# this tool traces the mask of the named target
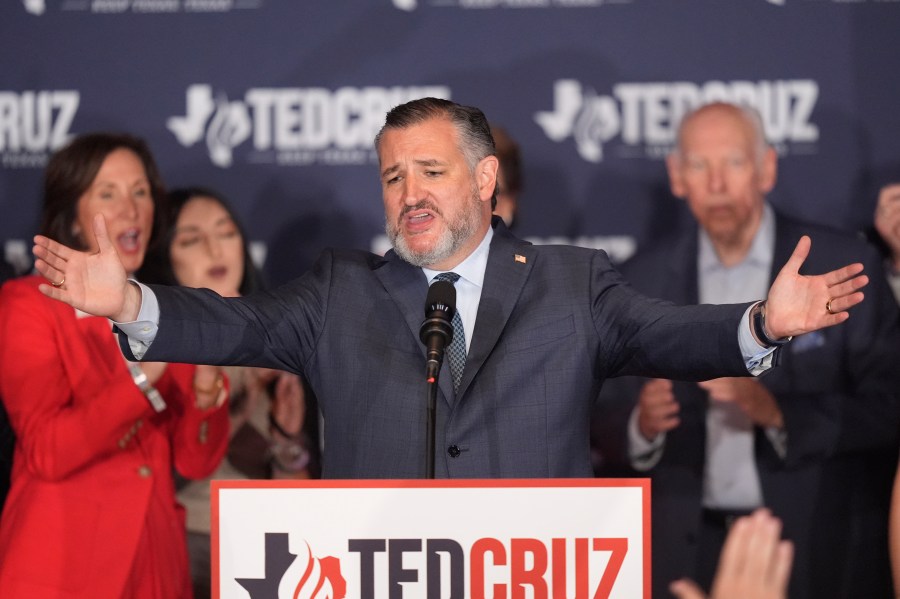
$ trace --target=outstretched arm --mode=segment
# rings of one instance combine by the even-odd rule
[[[862,273],[863,265],[858,262],[824,274],[812,276],[801,275],[799,271],[810,251],[811,241],[808,236],[802,236],[792,255],[777,276],[768,293],[765,325],[770,337],[774,339],[798,335],[842,323],[850,317],[847,310],[861,302],[864,297],[860,289],[868,283],[868,277]]]
[[[64,302],[86,313],[109,318],[117,322],[129,322],[136,319],[140,308],[141,294],[139,287],[128,282],[127,275],[116,251],[108,236],[105,220],[102,214],[97,214],[93,220],[93,228],[99,248],[97,253],[92,254],[75,250],[41,235],[35,236],[33,252],[36,258],[35,267],[51,284],[39,286],[40,291],[51,298]]]

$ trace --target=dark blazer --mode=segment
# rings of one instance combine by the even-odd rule
[[[532,477],[590,477],[589,411],[604,378],[625,373],[698,379],[747,373],[737,342],[737,328],[746,305],[680,307],[639,296],[613,268],[605,252],[571,247],[534,246],[516,238],[496,219],[473,338],[458,394],[454,397],[448,363],[444,362],[437,405],[436,476],[457,478]],[[389,252],[384,258],[361,251],[325,251],[309,273],[279,289],[242,298],[224,299],[207,290],[154,287],[161,309],[160,333],[143,359],[262,366],[291,371],[306,376],[320,403],[325,423],[324,476],[342,478],[415,478],[424,476],[426,404],[425,353],[419,335],[427,289],[425,273]]]
[[[856,261],[863,262],[871,280],[863,303],[852,309],[848,323],[797,337],[779,352],[779,365],[758,379],[774,396],[784,416],[787,444],[786,458],[780,458],[762,429],[756,428],[755,457],[765,504],[783,520],[785,534],[795,542],[796,556],[791,582],[790,598],[811,596],[806,589],[813,526],[835,526],[834,522],[816,522],[817,499],[826,460],[842,447],[888,446],[897,435],[897,394],[900,389],[898,309],[883,278],[878,254],[861,240],[829,229],[800,222],[776,213],[776,239],[770,283],[784,264],[802,235],[811,236],[813,246],[801,273],[820,274]],[[675,382],[674,393],[680,405],[681,425],[667,434],[662,460],[648,474],[652,479],[652,546],[655,596],[667,597],[667,583],[681,576],[695,576],[696,540],[700,523],[706,436],[706,393],[693,383]],[[622,273],[639,291],[681,304],[698,303],[698,233],[695,225],[642,251],[622,266]],[[598,401],[592,425],[594,444],[608,463],[602,469],[627,462],[626,423],[644,380],[629,377],[607,385]],[[841,549],[829,546],[823,550],[835,555]],[[860,426],[847,424],[857,420]]]

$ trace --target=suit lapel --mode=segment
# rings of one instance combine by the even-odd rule
[[[536,250],[530,243],[519,240],[511,235],[502,224],[497,224],[491,244],[476,320],[474,333],[457,397],[461,397],[493,350],[516,304],[537,257]]]
[[[669,267],[666,274],[666,279],[658,297],[681,304],[699,304],[698,253],[698,231],[693,227],[689,233],[680,237],[672,248],[671,255],[673,259],[668,261]]]

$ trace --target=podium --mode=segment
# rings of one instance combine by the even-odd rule
[[[224,599],[404,599],[637,599],[650,597],[650,483],[648,479],[496,479],[488,480],[418,480],[212,481],[212,596]]]

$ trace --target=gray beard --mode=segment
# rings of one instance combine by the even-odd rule
[[[417,252],[413,250],[399,231],[399,224],[385,221],[385,231],[394,248],[395,253],[403,260],[417,267],[428,267],[446,260],[477,232],[480,224],[480,201],[476,193],[472,201],[458,219],[447,222],[447,228],[431,249],[427,251]],[[439,215],[443,215],[434,206],[427,202],[423,202],[404,211],[402,215],[409,211],[422,208],[426,206]]]

